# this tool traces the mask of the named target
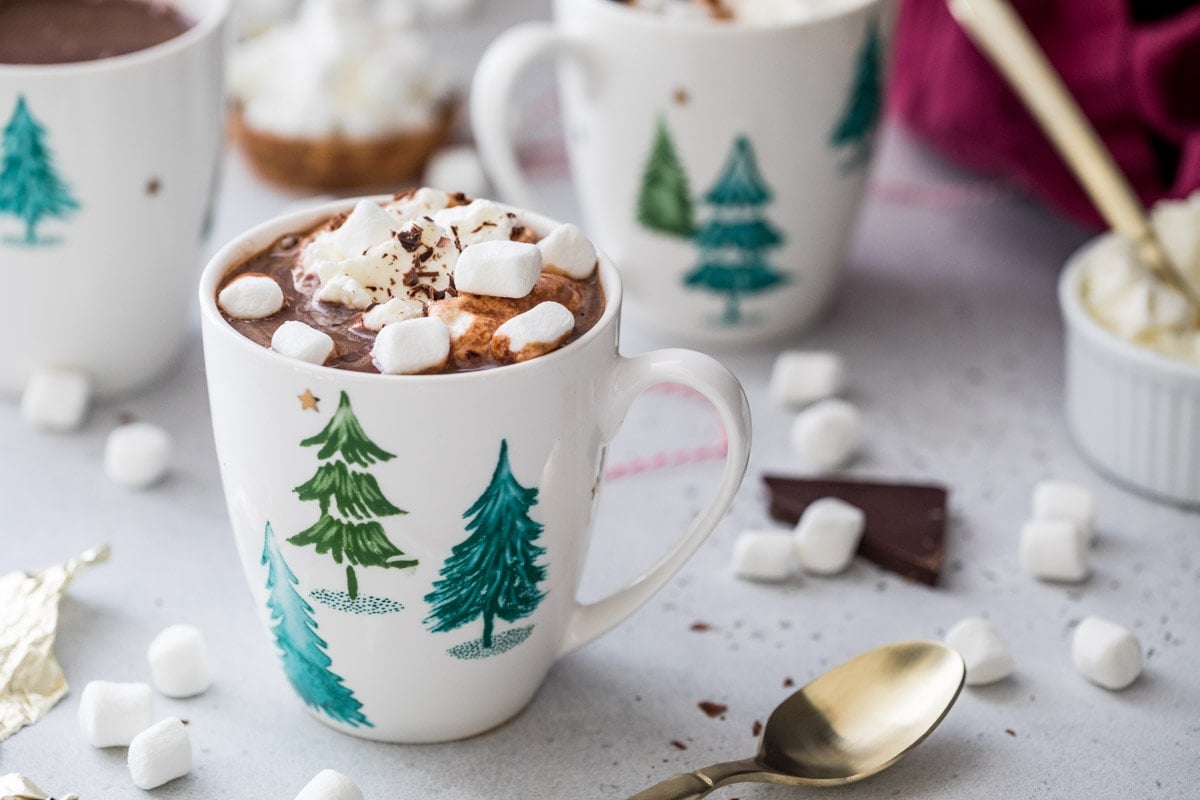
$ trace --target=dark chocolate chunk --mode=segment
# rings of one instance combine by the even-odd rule
[[[943,486],[868,482],[862,481],[803,479],[767,475],[763,477],[770,494],[770,515],[776,519],[795,524],[808,504],[823,497],[836,497],[861,509],[865,513],[866,527],[858,553],[869,560],[902,576],[933,586],[938,583],[944,558],[948,490]]]

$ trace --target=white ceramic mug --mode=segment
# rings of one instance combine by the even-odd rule
[[[223,59],[229,0],[176,0],[175,6],[196,23],[180,36],[143,50],[103,60],[47,65],[0,65],[0,130],[8,128],[0,158],[0,213],[0,274],[10,298],[0,319],[0,338],[9,344],[0,355],[0,393],[19,393],[32,372],[43,367],[68,367],[86,371],[100,395],[118,394],[146,383],[174,360],[192,326],[191,304],[218,167],[223,127]]]
[[[555,0],[555,22],[521,24],[497,38],[478,65],[471,94],[471,120],[481,155],[502,196],[518,206],[538,207],[514,156],[509,117],[520,76],[531,62],[549,51],[561,56],[559,74],[564,127],[572,175],[586,225],[621,270],[637,318],[686,339],[715,343],[763,340],[812,322],[831,298],[863,186],[876,121],[881,109],[886,45],[893,14],[883,0],[847,0],[816,7],[808,18],[770,26],[669,19],[610,0]]]
[[[616,350],[623,290],[613,265],[602,255],[599,274],[608,304],[594,328],[561,350],[526,362],[473,372],[409,376],[357,373],[290,360],[245,338],[223,319],[213,298],[222,277],[247,256],[354,205],[352,199],[287,216],[257,227],[220,250],[205,271],[200,290],[205,357],[216,445],[232,524],[245,573],[292,685],[320,721],[354,735],[387,741],[424,742],[458,739],[488,730],[513,716],[528,703],[557,658],[602,634],[637,609],[675,573],[712,531],[729,506],[746,469],[750,434],[748,405],[736,379],[708,355],[671,349],[625,359]],[[690,385],[714,402],[730,442],[724,471],[713,501],[663,559],[629,586],[597,603],[576,602],[606,450],[636,395],[652,384],[669,381]],[[557,223],[525,213],[523,223],[544,234]],[[312,542],[323,537],[334,544],[323,553]]]

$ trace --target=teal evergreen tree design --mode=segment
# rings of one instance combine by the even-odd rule
[[[0,213],[7,213],[22,219],[25,225],[23,243],[31,245],[45,241],[37,239],[36,226],[44,216],[64,218],[79,207],[68,186],[54,169],[52,153],[45,143],[46,130],[33,118],[23,94],[18,96],[14,110],[3,131],[2,145],[3,157],[0,167]]]
[[[269,521],[265,528],[264,545],[261,561],[267,568],[267,606],[270,612],[270,625],[286,676],[298,694],[307,705],[320,710],[333,719],[355,727],[374,727],[362,712],[362,706],[340,676],[330,670],[333,661],[326,652],[328,645],[317,633],[318,625],[313,617],[313,609],[296,590],[298,580],[285,562]]]
[[[645,227],[658,232],[685,238],[690,237],[694,234],[693,205],[686,175],[677,155],[672,139],[664,118],[659,117],[651,150],[644,167],[640,192],[638,197],[637,220]]]
[[[535,544],[544,527],[527,516],[529,509],[537,503],[538,489],[522,487],[512,474],[507,453],[507,440],[502,440],[496,468],[488,487],[463,516],[472,535],[454,547],[430,593],[424,599],[433,607],[425,622],[435,632],[452,631],[482,616],[483,636],[475,648],[500,652],[524,640],[531,630],[524,628],[503,639],[493,636],[494,618],[512,622],[532,614],[544,596],[537,586],[545,577],[546,567],[534,563],[546,550]]]
[[[880,115],[883,96],[881,53],[881,40],[877,24],[873,19],[869,24],[865,38],[857,56],[854,82],[841,115],[830,135],[830,145],[835,148],[850,148],[848,157],[842,162],[842,170],[851,170],[866,163],[871,153],[872,137]]]
[[[703,199],[714,209],[712,215],[696,234],[694,240],[701,252],[700,264],[684,277],[684,285],[726,295],[722,322],[735,325],[742,320],[740,301],[744,295],[764,292],[784,282],[786,277],[772,268],[764,256],[765,251],[783,244],[783,235],[762,216],[760,209],[771,202],[772,195],[759,172],[751,142],[744,136],[737,136],[720,177]]]
[[[293,545],[314,546],[319,554],[329,553],[339,565],[346,560],[347,592],[351,602],[358,597],[358,584],[354,566],[372,566],[388,568],[405,568],[415,566],[419,561],[404,558],[404,553],[389,540],[378,518],[408,513],[386,500],[375,477],[368,473],[352,469],[390,460],[396,456],[381,449],[367,437],[353,411],[347,393],[342,391],[334,416],[320,433],[301,442],[303,447],[319,447],[317,458],[322,461],[314,477],[294,489],[301,500],[319,502],[320,515],[316,523],[287,540]]]

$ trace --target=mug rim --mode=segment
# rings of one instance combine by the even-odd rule
[[[200,0],[206,5],[193,26],[178,35],[152,46],[121,55],[89,60],[43,64],[12,64],[0,62],[0,79],[14,77],[70,76],[82,73],[115,71],[126,68],[134,68],[148,62],[154,62],[171,56],[209,38],[213,32],[221,27],[229,16],[232,0]]]
[[[639,10],[611,0],[554,0],[555,6],[567,3],[573,3],[594,8],[597,13],[607,15],[612,19],[626,21],[655,28],[659,31],[672,28],[692,34],[733,37],[761,35],[769,31],[783,31],[796,30],[842,19],[869,8],[886,4],[890,0],[845,0],[800,18],[772,23],[721,22],[715,23],[711,20],[689,19],[676,19],[665,25],[660,14]]]
[[[580,337],[550,353],[520,362],[473,370],[425,374],[392,374],[347,370],[325,365],[317,365],[287,357],[259,344],[237,331],[224,317],[217,305],[217,288],[231,268],[260,251],[280,236],[309,228],[336,214],[349,211],[362,199],[383,202],[391,200],[394,195],[365,195],[333,201],[270,218],[237,235],[218,250],[205,266],[200,279],[199,296],[204,333],[239,342],[235,347],[250,348],[258,357],[318,378],[340,376],[339,380],[355,383],[444,383],[496,379],[496,373],[517,376],[543,369],[550,369],[571,357],[600,336],[618,320],[622,297],[622,287],[616,266],[597,248],[598,273],[606,307],[594,325]],[[522,210],[504,203],[495,203],[501,208],[512,213],[544,235],[562,223],[542,214]]]

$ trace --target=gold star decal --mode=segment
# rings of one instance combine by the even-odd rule
[[[314,396],[309,388],[304,393],[297,396],[300,401],[302,410],[312,410],[316,412],[319,412],[318,404],[321,400]]]
[[[676,88],[673,94],[673,99],[676,104],[681,105],[686,105],[690,100],[690,96],[686,89],[682,88]]]

